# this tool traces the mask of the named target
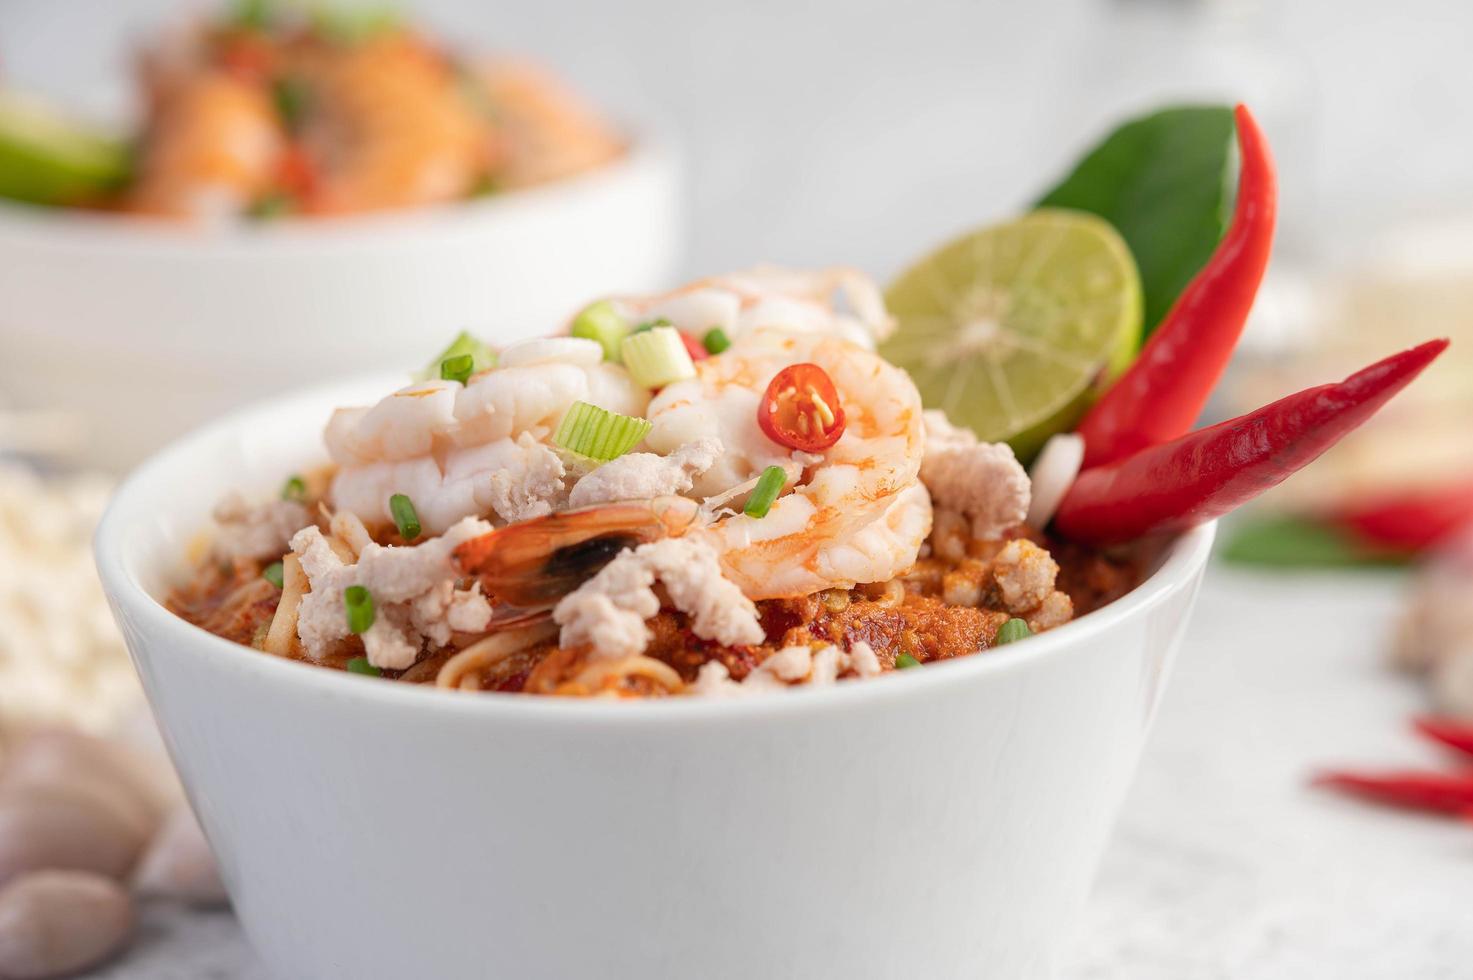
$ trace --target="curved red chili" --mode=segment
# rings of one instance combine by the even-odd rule
[[[1335,508],[1327,517],[1331,523],[1352,531],[1367,542],[1397,551],[1414,553],[1426,550],[1449,538],[1462,527],[1473,524],[1473,478],[1438,486],[1420,487],[1373,497],[1364,501]]]
[[[1313,460],[1363,422],[1427,367],[1449,345],[1446,339],[1431,341],[1384,359],[1337,384],[1324,385],[1294,394],[1249,414],[1141,451],[1125,460],[1081,472],[1061,504],[1054,521],[1061,534],[1083,543],[1101,545],[1125,542],[1151,533],[1180,531],[1217,518],[1268,490]]]
[[[1367,799],[1400,807],[1464,816],[1473,811],[1473,775],[1415,771],[1398,771],[1382,773],[1367,773],[1340,771],[1331,771],[1317,775],[1313,781],[1315,785],[1334,789]]]
[[[1210,260],[1186,287],[1133,364],[1102,396],[1077,427],[1086,440],[1085,469],[1110,463],[1143,448],[1177,438],[1191,430],[1234,351],[1269,260],[1276,215],[1276,176],[1267,143],[1248,109],[1240,104],[1235,110],[1240,158],[1240,174],[1234,215],[1230,227]]]
[[[846,424],[837,389],[829,375],[818,364],[800,363],[783,369],[771,381],[758,405],[757,420],[763,432],[772,440],[789,448],[809,452],[818,452],[833,446],[842,435]]]
[[[1453,719],[1423,716],[1414,720],[1415,727],[1422,734],[1473,759],[1473,724]]]
[[[687,352],[694,362],[709,358],[710,353],[699,339],[683,331],[679,331],[680,338]]]

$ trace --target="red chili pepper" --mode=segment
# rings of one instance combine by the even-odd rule
[[[1085,469],[1125,458],[1140,449],[1172,440],[1191,430],[1230,359],[1246,321],[1269,258],[1275,223],[1277,190],[1274,165],[1262,133],[1245,105],[1235,109],[1241,163],[1234,217],[1225,236],[1206,265],[1186,287],[1129,370],[1114,383],[1086,415],[1076,430],[1086,439]]]
[[[1339,383],[1315,387],[1287,397],[1252,413],[1140,451],[1125,460],[1082,472],[1069,491],[1055,516],[1058,530],[1068,538],[1094,545],[1121,543],[1152,533],[1179,531],[1219,517],[1266,491],[1309,463],[1371,415],[1414,378],[1449,345],[1446,339],[1431,341],[1382,360]]]
[[[1402,771],[1374,774],[1338,771],[1319,774],[1313,781],[1315,785],[1331,788],[1364,798],[1407,808],[1458,815],[1464,815],[1473,810],[1473,775],[1412,771]]]
[[[1464,526],[1473,525],[1473,478],[1465,481],[1434,487],[1412,489],[1337,508],[1327,515],[1330,522],[1353,532],[1368,542],[1394,551],[1419,552],[1435,546]]]
[[[1431,717],[1422,717],[1414,720],[1415,727],[1422,734],[1469,757],[1473,757],[1473,724],[1458,721],[1451,719]]]
[[[838,441],[846,426],[845,418],[836,387],[827,373],[816,364],[800,363],[783,369],[771,381],[758,405],[758,423],[764,433],[775,442],[793,449],[809,452],[818,452],[828,448]]]
[[[679,331],[680,338],[693,361],[699,361],[711,355],[700,340],[683,331]]]
[[[304,148],[294,143],[287,146],[278,159],[276,166],[276,181],[290,195],[300,201],[307,201],[312,197],[317,185],[317,170],[314,162]]]

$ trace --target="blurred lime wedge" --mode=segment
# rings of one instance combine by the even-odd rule
[[[44,103],[10,94],[0,94],[0,197],[53,206],[93,198],[117,187],[126,179],[129,167],[129,153],[125,143],[59,114]]]
[[[983,440],[1009,442],[1022,459],[1029,459],[1052,434],[1070,429],[1100,390],[1129,364],[1139,344],[1142,319],[1142,296],[1138,272],[1127,245],[1107,221],[1084,212],[1044,208],[1020,219],[971,233],[944,246],[906,271],[890,287],[885,298],[899,328],[879,349],[884,357],[910,372],[928,408],[942,408],[955,424],[969,427]]]

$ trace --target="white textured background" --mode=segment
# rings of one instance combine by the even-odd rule
[[[461,45],[537,52],[615,112],[662,119],[687,145],[692,226],[688,273],[710,272],[763,260],[810,264],[852,262],[883,276],[950,233],[1022,207],[1121,109],[1146,106],[1164,94],[1247,98],[1266,125],[1282,162],[1284,203],[1280,264],[1313,270],[1370,250],[1383,232],[1415,218],[1473,213],[1473,4],[1463,0],[1296,0],[1188,5],[1165,0],[1022,2],[624,2],[427,0],[414,6]],[[1256,579],[1215,571],[1067,974],[1068,980],[1433,980],[1473,977],[1473,827],[1361,808],[1304,788],[1304,775],[1320,762],[1432,762],[1436,756],[1405,733],[1405,717],[1420,705],[1418,694],[1384,671],[1380,658],[1400,587],[1396,579]],[[0,68],[9,81],[113,109],[129,41],[182,5],[161,0],[0,0]],[[150,909],[142,943],[104,975],[118,980],[261,979],[231,917]]]

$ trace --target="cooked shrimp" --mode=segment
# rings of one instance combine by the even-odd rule
[[[824,334],[841,337],[870,351],[893,330],[893,321],[885,310],[883,299],[875,283],[858,270],[840,267],[814,271],[796,271],[763,266],[749,271],[702,279],[665,294],[648,297],[618,297],[612,301],[616,309],[633,323],[663,318],[678,328],[699,336],[718,326],[731,338],[762,328],[779,328],[789,332]]]
[[[314,189],[305,209],[316,213],[345,213],[449,201],[467,197],[487,170],[492,150],[486,125],[462,93],[451,65],[409,31],[387,31],[354,44],[331,46],[303,57],[298,71],[311,93],[311,106],[300,138],[314,169]]]
[[[667,386],[650,404],[652,427],[646,443],[665,454],[701,439],[718,438],[727,452],[693,481],[696,496],[724,498],[774,464],[788,467],[793,488],[759,518],[707,506],[697,516],[676,497],[649,501],[654,518],[632,519],[642,513],[638,503],[568,512],[496,533],[489,542],[471,543],[460,557],[467,570],[477,570],[489,554],[536,535],[550,566],[566,571],[572,563],[561,547],[582,549],[574,554],[606,561],[611,552],[588,548],[591,541],[616,539],[617,529],[638,526],[656,533],[683,534],[710,544],[725,574],[751,599],[785,597],[891,579],[914,563],[931,524],[930,498],[917,478],[925,445],[919,394],[905,374],[873,354],[833,337],[760,330],[741,337],[724,355],[699,362],[697,378]],[[834,381],[849,425],[843,435],[822,457],[791,453],[766,438],[756,424],[756,406],[769,381],[780,369],[797,362],[818,363]]]
[[[206,69],[161,90],[141,161],[139,177],[128,202],[132,210],[149,214],[196,219],[232,216],[271,187],[276,162],[285,145],[285,136],[265,89],[224,72]]]
[[[502,132],[504,159],[499,162],[498,179],[508,187],[526,186],[576,174],[608,162],[623,151],[619,137],[572,92],[542,67],[522,61],[501,61],[484,66],[478,74],[497,128]]]
[[[388,499],[397,492],[409,495],[427,533],[439,533],[463,517],[494,513],[504,523],[544,515],[565,498],[563,463],[544,442],[573,402],[584,401],[622,414],[641,415],[646,409],[649,394],[616,365],[587,362],[582,345],[590,342],[565,339],[548,357],[560,350],[573,361],[539,361],[485,371],[462,384],[437,380],[407,386],[373,406],[337,410],[328,425],[324,438],[330,455],[340,467],[328,496],[334,507],[350,511],[372,526],[389,521]]]

